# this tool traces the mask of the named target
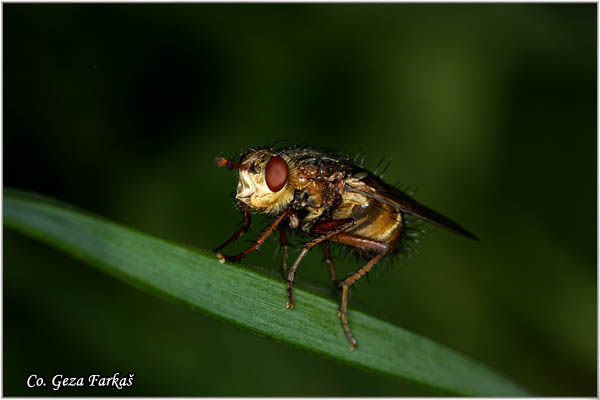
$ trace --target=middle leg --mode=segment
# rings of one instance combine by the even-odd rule
[[[336,273],[327,241],[323,241],[321,245],[323,250],[324,258],[329,268],[330,276],[331,281],[337,286],[337,284]]]
[[[288,285],[288,301],[285,308],[293,308],[294,304],[293,295],[293,282],[296,270],[298,266],[301,259],[305,256],[307,252],[315,246],[334,236],[347,229],[354,225],[354,220],[349,219],[341,222],[344,222],[336,225],[339,225],[334,229],[305,244],[302,249],[291,268],[290,268],[287,281]]]
[[[281,265],[282,273],[285,279],[285,273],[287,269],[287,251],[288,243],[284,225],[280,225],[279,228],[280,237],[281,259]]]

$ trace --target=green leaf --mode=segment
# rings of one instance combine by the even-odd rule
[[[336,314],[338,304],[333,300],[300,288],[295,289],[297,307],[292,310],[285,309],[286,291],[284,282],[266,274],[238,265],[220,264],[213,253],[188,248],[142,233],[49,199],[29,193],[5,189],[3,203],[4,225],[45,242],[136,286],[164,295],[227,321],[234,325],[281,342],[285,342],[348,364],[389,375],[451,394],[477,396],[527,396],[527,392],[514,383],[483,365],[432,341],[362,312],[350,309],[349,320],[355,336],[359,341],[358,349],[351,352]]]

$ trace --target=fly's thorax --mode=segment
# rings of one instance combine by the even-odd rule
[[[290,203],[293,199],[295,175],[293,169],[289,164],[291,160],[284,154],[279,155],[273,152],[266,150],[250,150],[243,156],[238,169],[238,182],[236,194],[236,200],[244,204],[252,209],[259,210],[269,214],[278,214],[288,207]],[[287,167],[285,182],[279,190],[272,190],[273,185],[271,183],[271,189],[267,177],[267,169],[270,161],[275,157],[281,158],[285,162]]]
[[[343,175],[343,171],[328,170],[328,166],[316,165],[303,165],[296,168],[296,179],[297,179],[292,207],[296,212],[300,220],[300,228],[310,234],[312,226],[316,221],[329,216],[339,203],[343,189],[344,183],[342,179]]]

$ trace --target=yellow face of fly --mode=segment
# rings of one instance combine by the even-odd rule
[[[284,154],[280,157],[276,154],[266,150],[250,150],[243,158],[238,169],[238,181],[236,199],[253,209],[261,210],[266,213],[271,214],[277,214],[287,207],[293,199],[295,178],[293,168],[289,167],[289,169],[286,173],[285,182],[280,182],[284,185],[278,190],[273,190],[273,185],[269,185],[267,179],[267,167],[271,168],[269,163],[274,157],[281,158],[287,165],[290,161]]]

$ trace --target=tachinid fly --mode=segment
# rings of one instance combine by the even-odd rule
[[[300,262],[307,252],[317,245],[321,245],[333,282],[342,292],[339,313],[343,328],[352,350],[358,345],[349,328],[347,317],[348,292],[350,287],[386,256],[400,249],[405,238],[406,215],[410,214],[470,239],[479,240],[475,236],[459,225],[433,210],[419,203],[400,190],[382,181],[379,177],[351,161],[345,156],[321,150],[293,147],[282,149],[251,149],[242,155],[238,163],[218,156],[215,161],[218,166],[226,166],[239,172],[235,206],[243,213],[244,223],[231,237],[214,251],[218,251],[242,235],[250,226],[252,211],[270,215],[274,220],[249,248],[236,255],[228,256],[217,254],[220,261],[238,261],[260,247],[269,235],[279,228],[282,256],[282,270],[287,273],[288,300],[286,308],[294,308],[293,285],[294,276]],[[369,261],[346,279],[337,280],[328,245],[329,240],[349,246],[352,250]],[[305,244],[288,272],[286,267],[288,230],[297,230],[314,239]]]

